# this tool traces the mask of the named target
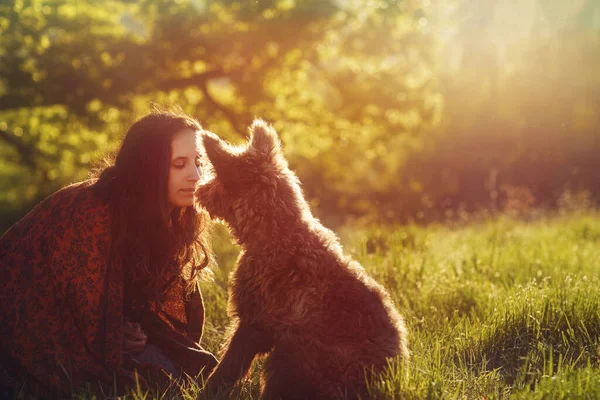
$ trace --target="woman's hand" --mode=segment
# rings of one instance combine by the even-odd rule
[[[138,323],[126,321],[125,320],[123,328],[123,351],[126,353],[139,353],[143,351],[147,341],[147,335],[143,331]]]

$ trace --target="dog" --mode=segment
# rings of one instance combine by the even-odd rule
[[[302,192],[298,177],[289,169],[276,131],[262,120],[255,120],[250,128],[250,139],[244,146],[233,146],[211,133],[202,135],[205,151],[214,171],[212,178],[200,185],[196,192],[197,199],[213,218],[225,221],[242,250],[230,279],[228,314],[232,321],[220,363],[208,379],[207,387],[212,390],[231,390],[247,373],[255,356],[268,354],[262,377],[262,399],[325,399],[354,398],[364,392],[368,374],[379,373],[385,368],[390,358],[409,359],[407,332],[404,322],[385,289],[367,274],[361,265],[344,253],[336,235],[325,227],[312,214]]]

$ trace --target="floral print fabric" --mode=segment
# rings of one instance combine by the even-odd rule
[[[112,382],[116,376],[131,376],[123,367],[122,343],[124,282],[123,265],[117,260],[109,261],[111,238],[110,230],[111,218],[108,206],[94,193],[92,180],[64,188],[50,196],[4,234],[0,240],[0,355],[4,365],[13,365],[45,386],[64,391],[85,382]],[[168,326],[186,335],[193,344],[199,342],[204,319],[204,311],[199,293],[193,296],[193,308],[184,299],[182,285],[175,285],[169,294],[169,299],[157,317]]]

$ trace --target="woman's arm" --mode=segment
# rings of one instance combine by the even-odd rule
[[[200,343],[203,333],[205,309],[201,292],[199,287],[196,287],[193,292],[184,298],[184,302],[187,326],[187,333],[188,337],[198,343]]]

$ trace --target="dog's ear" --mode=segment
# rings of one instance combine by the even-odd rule
[[[224,180],[229,180],[232,176],[234,172],[233,169],[233,156],[229,150],[227,143],[211,132],[206,131],[202,133],[202,140],[207,155],[214,169],[217,176]]]
[[[279,152],[281,149],[281,144],[276,131],[263,120],[261,119],[255,119],[250,128],[250,137],[249,144],[260,153],[265,154],[271,154]]]

